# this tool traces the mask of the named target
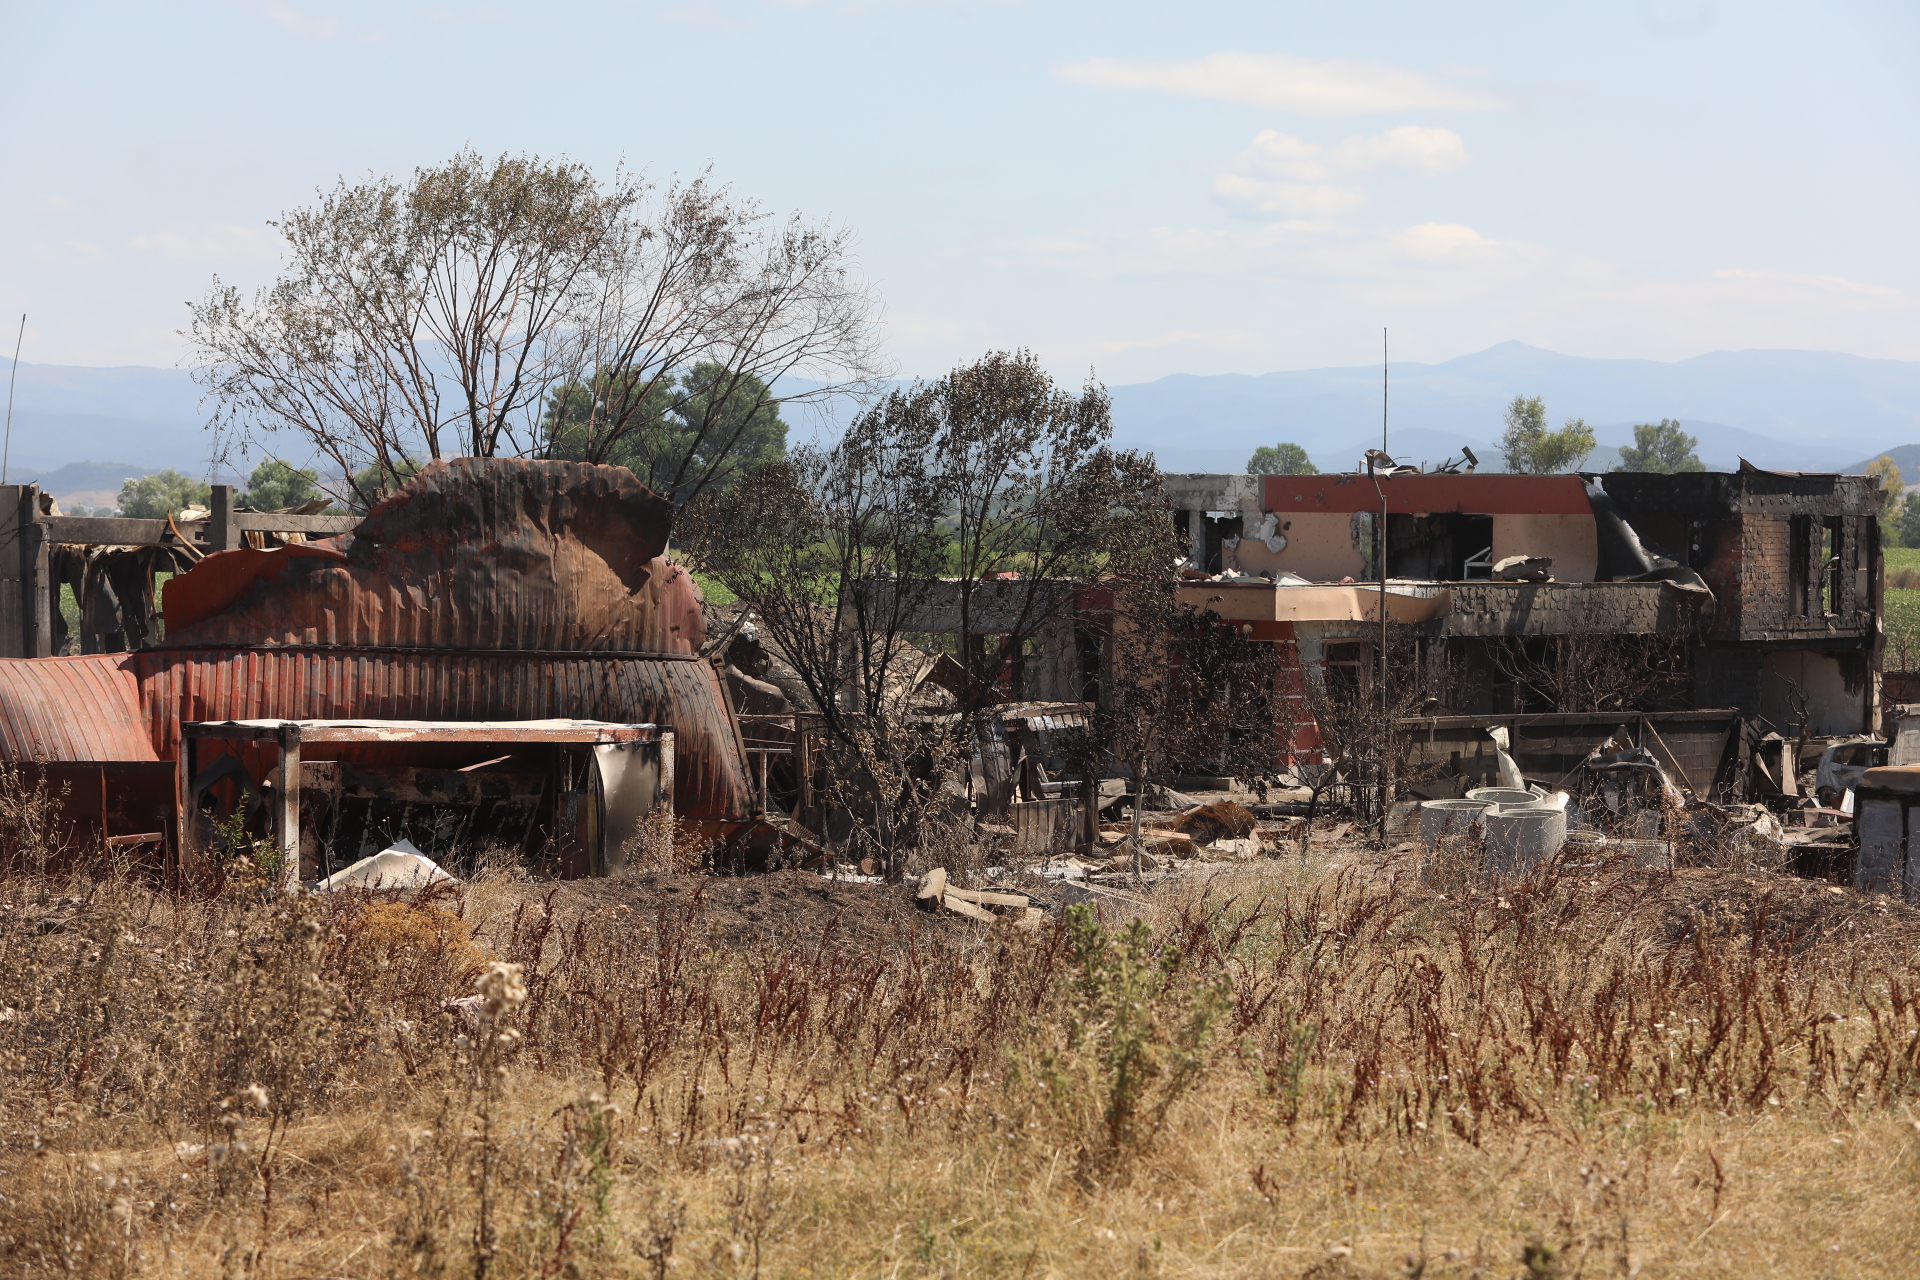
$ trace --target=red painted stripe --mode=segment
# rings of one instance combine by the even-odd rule
[[[1264,507],[1277,512],[1378,512],[1383,493],[1389,513],[1455,512],[1484,515],[1525,514],[1591,515],[1583,481],[1578,476],[1464,475],[1417,475],[1380,478],[1377,482],[1362,474],[1266,477],[1263,482]]]

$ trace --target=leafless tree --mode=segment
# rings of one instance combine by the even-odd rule
[[[1416,781],[1409,763],[1414,743],[1408,722],[1423,709],[1428,699],[1417,636],[1405,625],[1389,623],[1385,631],[1386,663],[1380,663],[1377,651],[1347,669],[1301,666],[1293,692],[1308,715],[1283,727],[1291,734],[1296,776],[1311,793],[1300,845],[1303,853],[1309,848],[1313,823],[1325,795],[1335,788],[1345,788],[1358,812],[1392,794],[1395,787]]]
[[[220,280],[192,310],[189,332],[224,443],[283,431],[302,435],[347,477],[403,475],[411,462],[443,456],[539,455],[548,445],[555,397],[582,388],[588,404],[575,433],[581,457],[600,462],[618,447],[626,456],[671,461],[670,474],[643,477],[683,500],[728,472],[729,439],[752,416],[731,412],[684,420],[678,399],[658,392],[695,363],[717,367],[703,403],[731,406],[736,384],[772,396],[776,380],[791,374],[815,378],[802,395],[820,398],[862,383],[875,372],[870,295],[851,268],[849,232],[794,216],[781,223],[704,177],[659,189],[624,169],[604,184],[583,164],[512,155],[490,161],[469,150],[406,181],[382,177],[340,186],[275,223],[286,243],[287,261],[276,281],[250,298]],[[650,448],[655,433],[672,436],[671,447]]]
[[[990,564],[1021,573],[997,622],[1030,630],[1073,610],[1073,591],[1064,571],[1103,575],[1131,562],[1144,527],[1171,529],[1152,458],[1108,450],[1104,397],[1091,390],[1072,406],[1030,383],[1037,370],[1030,357],[991,356],[938,382],[893,392],[858,418],[835,447],[796,449],[784,463],[753,469],[726,490],[712,490],[688,506],[681,523],[681,541],[697,565],[751,607],[819,707],[839,786],[874,818],[870,837],[895,868],[937,794],[940,778],[967,747],[972,717],[985,713],[977,697],[951,715],[933,716],[915,688],[928,654],[916,644],[932,617],[953,608],[956,590],[990,579]],[[1032,466],[980,439],[988,422],[1012,420],[1015,433],[1036,429],[1017,414],[985,409],[1022,401],[1064,428],[1065,445]],[[976,567],[956,584],[955,564]],[[975,501],[974,517],[955,514]],[[1024,592],[1029,578],[1045,589]],[[1026,513],[1015,532],[1014,510]]]
[[[1569,635],[1538,638],[1502,637],[1487,645],[1487,653],[1495,668],[1520,691],[1529,692],[1559,713],[1651,710],[1683,693],[1691,676],[1691,630],[1679,630],[1641,635]]]

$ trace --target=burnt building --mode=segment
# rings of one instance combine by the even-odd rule
[[[1251,627],[1250,635],[1292,645],[1308,672],[1373,661],[1381,612],[1417,632],[1424,677],[1439,711],[1480,716],[1593,710],[1564,704],[1569,664],[1609,662],[1620,680],[1631,680],[1636,666],[1658,666],[1635,692],[1642,711],[1732,710],[1762,731],[1838,735],[1871,731],[1877,723],[1882,597],[1876,477],[1766,472],[1744,465],[1739,472],[1533,476],[1451,474],[1167,477],[1178,526],[1190,532],[1193,552],[1182,597]]]
[[[252,516],[262,529],[311,528],[316,520],[340,520],[345,530],[264,550],[211,534],[189,570],[164,583],[164,634],[131,653],[0,659],[0,761],[57,766],[77,778],[72,826],[80,843],[160,833],[177,849],[176,763],[182,759],[182,725],[260,722],[404,721],[454,725],[564,721],[659,726],[678,740],[672,800],[679,817],[712,834],[729,831],[754,818],[753,794],[741,737],[718,670],[706,653],[700,594],[688,572],[665,556],[674,509],[622,468],[553,461],[460,459],[432,463],[361,518]],[[0,531],[21,570],[0,580],[0,621],[29,655],[46,636],[46,551],[52,545],[179,536],[174,522],[44,516],[26,486],[14,486],[15,524]],[[426,804],[447,773],[495,768],[503,752],[488,739],[427,748],[348,744],[306,754],[307,791],[321,795],[331,766],[377,764],[408,768],[407,794]],[[533,851],[560,826],[561,781],[547,777],[508,842]],[[218,742],[207,747],[239,758],[238,785],[264,788],[271,760],[251,742]],[[521,797],[513,779],[496,780],[508,800]]]

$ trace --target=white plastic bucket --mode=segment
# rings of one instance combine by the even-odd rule
[[[1442,799],[1423,802],[1420,807],[1420,834],[1422,842],[1430,847],[1447,837],[1463,836],[1472,833],[1479,821],[1482,813],[1489,807],[1485,802],[1471,799]]]
[[[1566,817],[1563,811],[1536,806],[1530,807],[1518,806],[1490,808],[1482,817],[1488,863],[1492,868],[1510,872],[1523,871],[1553,856],[1566,840]]]

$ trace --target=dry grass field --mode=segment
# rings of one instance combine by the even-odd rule
[[[202,896],[163,895],[124,878],[0,882],[0,1274],[11,1276],[287,1277],[1041,1276],[1290,1277],[1914,1276],[1920,1268],[1920,922],[1902,905],[1766,873],[1559,866],[1503,883],[1411,856],[1342,848],[1311,865],[1277,858],[1170,891],[1134,922],[1071,913],[1040,933],[945,923],[904,910],[905,890],[669,876],[579,890],[496,875],[430,898],[272,897],[241,876]]]

